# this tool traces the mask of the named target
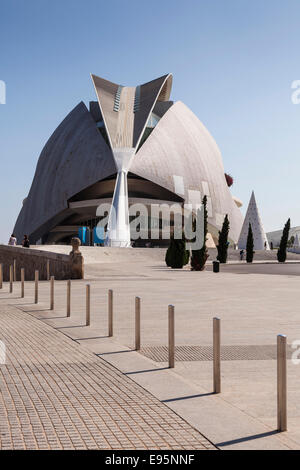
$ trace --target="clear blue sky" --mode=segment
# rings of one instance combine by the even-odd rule
[[[266,230],[279,229],[289,216],[293,225],[300,225],[299,201],[300,197],[300,106],[291,103],[291,83],[300,78],[299,46],[300,42],[300,0],[294,0],[104,0],[0,0],[0,80],[5,80],[7,87],[7,105],[0,105],[1,209],[0,241],[6,242],[21,206],[21,201],[28,193],[40,151],[50,135],[69,111],[81,100],[87,102],[96,98],[89,74],[93,73],[125,85],[136,85],[170,72],[174,73],[173,99],[185,102],[207,127],[216,140],[222,152],[225,170],[233,175],[235,181],[232,192],[247,204],[253,188]]]

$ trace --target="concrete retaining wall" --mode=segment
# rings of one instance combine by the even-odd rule
[[[25,280],[29,281],[34,279],[35,270],[39,270],[39,278],[42,280],[47,280],[47,262],[49,259],[50,271],[50,276],[54,276],[56,280],[81,279],[84,277],[84,263],[82,255],[76,258],[76,265],[72,256],[65,254],[49,252],[42,250],[4,245],[0,245],[0,263],[3,264],[3,281],[9,281],[9,266],[14,264],[16,260],[16,280],[19,281],[21,268],[25,268]]]

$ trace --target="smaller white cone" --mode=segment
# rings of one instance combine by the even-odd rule
[[[293,246],[295,248],[299,248],[300,246],[298,234],[297,232],[296,234]]]
[[[252,193],[248,207],[244,221],[239,239],[238,244],[239,249],[246,249],[249,226],[250,222],[253,234],[254,246],[254,250],[263,250],[265,249],[270,250],[269,245],[263,226],[259,213],[256,202],[254,192]]]

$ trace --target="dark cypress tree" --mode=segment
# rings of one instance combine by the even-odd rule
[[[288,240],[290,227],[290,220],[289,218],[284,227],[281,239],[279,248],[277,254],[278,263],[279,262],[285,262],[287,254],[286,253]]]
[[[171,249],[173,238],[171,238],[169,247],[168,248],[166,252],[165,259],[166,265],[169,267],[171,267],[171,259],[172,247]]]
[[[217,248],[218,252],[217,259],[218,259],[220,263],[226,263],[227,261],[228,249],[228,237],[230,225],[227,213],[224,219],[221,231],[219,231],[218,245]]]
[[[172,236],[170,243],[170,245],[167,250],[165,258],[166,264],[173,269],[177,268],[181,268],[188,263],[189,259],[189,253],[186,249],[186,242],[184,238],[180,239],[175,239]]]
[[[200,271],[204,270],[207,259],[209,255],[208,254],[206,245],[207,235],[207,221],[208,217],[207,206],[207,198],[205,195],[202,201],[202,208],[200,209],[204,211],[203,224],[203,244],[202,248],[195,250],[192,249],[191,262],[191,270]],[[198,211],[196,218],[194,221],[194,232],[197,227],[197,224],[201,223],[200,211]]]
[[[184,247],[185,251],[184,260],[184,265],[187,265],[189,263],[190,257],[190,251],[191,250],[187,249],[186,244],[186,238],[184,233],[183,231],[182,238],[184,241]]]
[[[247,238],[246,251],[246,259],[247,263],[252,263],[254,255],[254,244],[252,228],[250,222],[249,225],[248,234]]]
[[[187,265],[189,263],[190,257],[190,251],[188,250],[185,251],[184,265]]]

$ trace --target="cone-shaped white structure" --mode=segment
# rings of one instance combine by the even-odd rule
[[[299,248],[300,246],[299,240],[298,233],[296,233],[294,242],[293,247],[295,248]]]
[[[255,196],[253,191],[252,193],[248,207],[244,221],[239,239],[238,244],[239,249],[246,249],[248,232],[250,223],[252,228],[253,233],[254,245],[254,250],[262,250],[266,249],[269,250],[269,246],[267,238],[263,228],[262,222],[259,213],[257,206]]]

